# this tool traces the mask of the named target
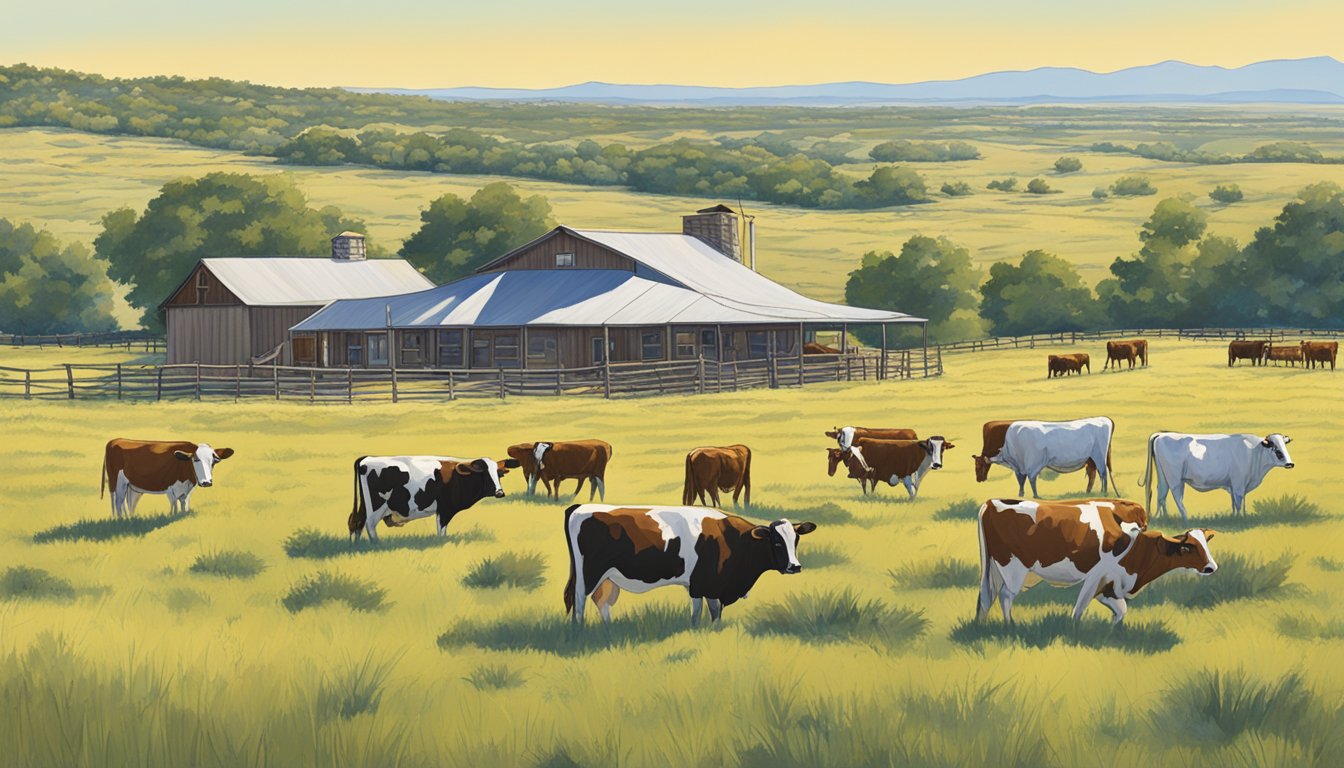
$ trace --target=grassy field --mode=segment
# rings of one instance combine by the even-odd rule
[[[1344,605],[1336,599],[1344,575],[1344,476],[1334,463],[1343,398],[1336,373],[1227,367],[1219,345],[1159,343],[1148,370],[1046,381],[1042,350],[948,356],[944,379],[636,401],[529,399],[432,405],[310,407],[268,403],[63,404],[8,402],[0,410],[0,491],[9,502],[0,562],[0,765],[682,765],[695,766],[926,765],[1339,765],[1344,759]],[[567,566],[561,504],[523,497],[519,476],[506,477],[507,499],[484,501],[455,520],[445,543],[426,520],[386,534],[379,549],[345,544],[353,458],[364,453],[439,453],[501,456],[507,444],[541,438],[603,437],[615,446],[607,499],[620,504],[678,501],[686,449],[742,441],[754,449],[754,517],[816,521],[820,529],[801,543],[802,574],[770,574],[713,629],[690,630],[684,592],[621,596],[612,628],[568,629],[561,600]],[[977,501],[1017,491],[1004,469],[977,486],[971,466],[983,420],[1007,417],[1066,418],[1099,414],[1116,419],[1115,465],[1124,496],[1139,497],[1144,437],[1154,430],[1287,432],[1297,468],[1271,471],[1245,519],[1230,519],[1226,493],[1189,494],[1194,519],[1221,531],[1212,548],[1223,568],[1208,579],[1170,576],[1131,602],[1127,628],[1111,631],[1095,605],[1075,632],[1066,619],[1073,592],[1039,587],[1019,601],[1017,632],[972,624],[978,554],[973,518]],[[114,523],[96,492],[103,443],[114,436],[191,438],[237,450],[185,517],[169,517],[163,497],[146,497],[134,522]],[[911,426],[957,444],[912,504],[895,488],[865,500],[854,483],[825,477],[822,430],[841,423]],[[0,366],[52,362],[53,351],[1,350]],[[1081,494],[1081,473],[1042,482],[1047,495]]]

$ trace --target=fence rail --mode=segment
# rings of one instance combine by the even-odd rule
[[[20,334],[0,333],[0,345],[16,347],[33,346],[41,347],[54,346],[59,348],[72,347],[78,348],[93,347],[122,347],[128,349],[141,349],[148,353],[164,352],[167,346],[164,337],[143,331],[116,331],[114,332],[58,334]]]
[[[984,351],[1010,349],[1030,349],[1039,346],[1065,345],[1128,338],[1171,338],[1179,340],[1226,340],[1249,339],[1276,341],[1305,338],[1344,338],[1344,330],[1316,329],[1297,329],[1199,328],[1195,329],[1124,329],[1088,332],[1064,332],[960,341],[930,346],[930,351],[949,352]]]

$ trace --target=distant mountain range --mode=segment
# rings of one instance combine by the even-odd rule
[[[423,89],[377,88],[350,88],[351,91],[419,95],[445,100],[495,100],[712,106],[793,105],[822,106],[955,103],[1014,104],[1077,102],[1139,103],[1143,102],[1344,104],[1344,63],[1327,56],[1298,59],[1264,61],[1234,68],[1193,65],[1174,60],[1101,74],[1077,68],[1046,67],[1029,70],[994,72],[961,79],[889,84],[857,81],[804,85],[735,88],[674,85],[638,85],[591,82],[549,89],[521,89],[466,87]]]

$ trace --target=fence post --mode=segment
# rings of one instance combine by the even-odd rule
[[[803,387],[805,383],[804,353],[800,342],[798,361],[799,368],[798,371],[798,386]]]
[[[27,400],[31,399],[31,370],[25,370],[24,398]]]
[[[163,376],[165,368],[161,365],[157,370],[156,401],[162,401]]]
[[[71,400],[75,400],[72,366],[71,364],[66,364],[64,365],[67,375],[67,382],[68,398]]]
[[[705,394],[705,360],[702,353],[698,360],[698,394]]]
[[[506,388],[504,367],[499,367],[499,377],[498,381],[499,387],[499,398],[502,400],[506,398]]]
[[[556,383],[555,394],[560,397],[563,393],[562,386],[562,375],[561,371],[557,368],[556,375]]]
[[[394,364],[390,367],[391,381],[391,386],[392,402],[396,404],[399,400],[398,383],[397,370]]]
[[[315,403],[315,386],[316,374],[314,370],[310,370],[310,404]],[[395,401],[395,386],[394,388],[394,403]]]
[[[604,392],[604,398],[610,399],[612,394],[611,377],[611,371],[610,362],[607,355],[604,352],[603,359],[603,370]]]
[[[778,388],[778,382],[777,359],[772,350],[772,352],[769,358],[769,388]]]
[[[452,370],[448,370],[448,397],[450,401],[455,400],[454,383],[454,374]]]
[[[201,401],[201,366],[198,360],[195,363],[195,401]]]
[[[274,393],[275,400],[279,401],[281,398],[280,382],[278,372],[278,363],[273,362],[273,371]]]
[[[122,364],[118,363],[116,368],[117,384],[117,398],[119,401],[123,399],[123,383]]]
[[[353,404],[353,369],[349,367],[347,369],[347,404]],[[450,375],[450,400],[451,398],[451,373]]]
[[[242,372],[241,365],[237,364],[235,367],[235,402],[239,402],[241,398],[241,386]]]

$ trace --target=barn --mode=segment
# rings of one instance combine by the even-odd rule
[[[397,296],[336,301],[291,328],[295,346],[316,349],[319,366],[364,368],[525,369],[570,369],[604,364],[689,360],[728,362],[799,356],[818,330],[841,331],[852,325],[924,324],[927,320],[897,312],[858,308],[812,300],[774,282],[744,264],[740,241],[748,239],[748,257],[754,262],[750,237],[741,238],[738,214],[722,204],[683,217],[681,232],[616,232],[559,227],[479,268],[475,274],[442,286]]]
[[[356,232],[345,232],[332,239],[332,257],[238,257],[201,259],[159,308],[166,313],[167,364],[190,363],[229,365],[269,362],[284,364],[313,365],[317,359],[312,337],[298,337],[289,345],[289,329],[334,300],[401,294],[432,288],[434,284],[402,259],[366,259],[364,237]]]

